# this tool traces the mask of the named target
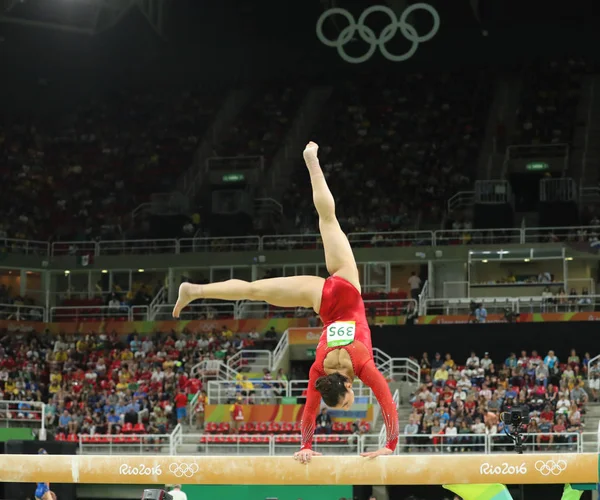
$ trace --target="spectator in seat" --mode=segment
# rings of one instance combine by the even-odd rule
[[[431,372],[432,366],[427,352],[424,352],[420,361],[420,367],[422,376],[423,375],[427,375]]]
[[[438,352],[436,352],[434,358],[434,359],[431,364],[431,367],[434,374],[438,369],[442,368],[443,363],[444,364],[442,359],[441,358],[441,354]]]
[[[116,414],[115,408],[112,408],[109,413],[107,420],[107,430],[108,434],[116,434],[118,431],[120,422],[121,422],[120,416]]]
[[[444,443],[446,444],[448,452],[453,452],[455,446],[457,442],[458,430],[453,420],[450,420],[444,431],[445,436],[444,439]]]
[[[447,370],[445,365],[443,365],[435,372],[434,379],[434,383],[439,387],[443,387],[447,380],[448,380],[449,374],[448,370]]]
[[[535,378],[536,384],[546,387],[548,383],[549,371],[548,366],[544,363],[538,365],[535,369]]]
[[[59,417],[59,424],[58,431],[62,433],[68,434],[70,431],[72,420],[72,418],[68,410],[64,410],[63,414]]]
[[[409,277],[408,282],[410,289],[410,295],[413,300],[418,301],[422,282],[419,276],[413,271]]]
[[[578,407],[583,408],[586,404],[588,400],[587,394],[583,386],[583,382],[579,380],[576,380],[574,389],[570,393],[570,397],[571,401],[577,405]]]
[[[477,303],[477,307],[475,310],[475,318],[477,323],[486,323],[487,321],[487,315],[488,317],[487,309],[482,305],[484,304],[480,303],[478,305]]]
[[[419,426],[415,422],[413,418],[410,418],[408,422],[405,426],[404,431],[405,438],[406,440],[407,452],[411,452],[411,445],[417,444],[416,443],[417,438],[415,437],[419,432]]]
[[[330,416],[327,411],[327,408],[322,408],[321,413],[317,416],[316,421],[316,434],[331,434],[332,428],[332,420]]]
[[[552,431],[554,435],[554,443],[559,446],[564,443],[568,441],[565,435],[566,431],[565,419],[563,417],[559,416],[556,421],[552,428]]]

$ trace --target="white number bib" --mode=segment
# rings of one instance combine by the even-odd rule
[[[356,329],[355,322],[353,321],[343,321],[339,322],[335,322],[326,327],[327,337],[327,347],[336,347],[350,344],[354,341]]]

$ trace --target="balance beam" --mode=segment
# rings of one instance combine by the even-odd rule
[[[316,485],[332,484],[343,485],[420,485],[497,483],[508,484],[534,484],[599,483],[599,455],[595,453],[577,454],[543,454],[521,455],[513,454],[483,455],[458,453],[453,455],[426,454],[379,457],[371,460],[357,456],[335,456],[315,457],[309,465],[300,464],[291,457],[258,456],[254,457],[228,456],[138,456],[44,455],[0,455],[0,482],[30,482],[113,484],[171,484]]]

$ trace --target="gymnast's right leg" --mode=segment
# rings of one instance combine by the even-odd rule
[[[178,318],[182,310],[191,302],[198,299],[217,299],[231,301],[243,300],[262,301],[278,307],[302,307],[311,308],[319,312],[322,290],[324,283],[324,279],[316,276],[294,276],[288,277],[266,279],[249,282],[235,279],[214,283],[202,285],[187,283],[181,283],[179,290],[179,296],[173,311],[173,316]]]

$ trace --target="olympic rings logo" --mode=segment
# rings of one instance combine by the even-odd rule
[[[326,46],[336,48],[341,58],[349,63],[358,64],[363,63],[370,59],[378,48],[384,57],[391,62],[402,62],[408,60],[415,54],[420,43],[429,41],[438,33],[440,25],[440,17],[436,9],[427,3],[416,3],[405,9],[398,20],[392,8],[382,5],[375,5],[364,10],[357,22],[348,10],[341,8],[331,8],[324,12],[317,21],[316,32],[318,39]],[[420,36],[415,27],[408,22],[408,17],[417,10],[423,10],[431,14],[433,21],[433,25],[429,33]],[[342,30],[337,38],[333,40],[326,38],[323,32],[323,25],[325,21],[335,15],[340,15],[348,21],[348,26]],[[403,36],[411,43],[411,47],[404,54],[396,55],[388,51],[386,45],[396,34],[399,29]],[[377,37],[373,29],[364,24],[369,15],[378,12],[388,15],[390,22]],[[345,46],[353,40],[356,32],[363,41],[370,45],[366,53],[361,56],[351,56],[346,51]]]
[[[567,466],[566,461],[562,460],[555,461],[553,460],[549,460],[545,462],[540,460],[535,463],[535,469],[539,472],[544,476],[552,475],[557,476],[566,470]]]
[[[190,464],[184,463],[172,463],[169,467],[169,471],[178,478],[186,477],[190,478],[199,471],[199,466],[195,463]]]

